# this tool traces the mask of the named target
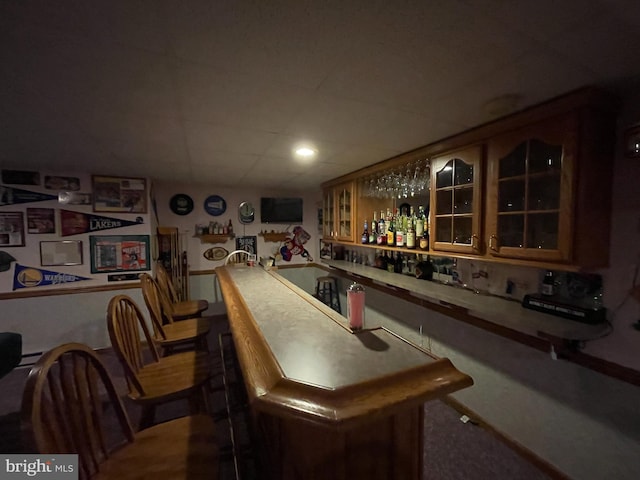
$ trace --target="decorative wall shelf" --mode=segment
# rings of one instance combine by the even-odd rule
[[[194,235],[194,238],[199,238],[202,244],[209,243],[209,244],[216,243],[225,243],[236,236],[233,234],[204,234],[202,235]]]
[[[258,234],[263,237],[265,242],[280,242],[284,241],[288,238],[289,232],[262,232]]]

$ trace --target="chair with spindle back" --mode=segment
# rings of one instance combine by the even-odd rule
[[[209,308],[209,304],[207,300],[184,300],[180,299],[172,280],[168,272],[160,262],[156,263],[156,281],[161,293],[166,299],[171,308],[173,320],[178,320],[202,315],[203,312]]]
[[[31,369],[24,388],[22,403],[22,428],[29,451],[45,454],[78,454],[78,475],[81,480],[140,480],[154,478],[170,478],[174,480],[218,479],[219,461],[213,420],[210,416],[199,414],[176,419],[136,432],[110,375],[99,355],[87,346],[79,343],[67,343],[46,352]]]
[[[210,379],[212,374],[211,359],[208,352],[193,350],[176,353],[168,356],[161,356],[142,313],[133,300],[121,294],[112,298],[109,303],[107,316],[109,336],[114,350],[124,371],[129,389],[129,397],[142,407],[141,426],[148,426],[153,423],[156,405],[179,399],[187,399],[192,413],[202,411],[209,412],[208,392]],[[141,340],[140,332],[142,332],[145,342]]]
[[[246,264],[248,260],[249,256],[249,252],[245,250],[235,250],[230,252],[225,259],[225,265],[235,265]]]
[[[140,279],[143,297],[151,318],[155,340],[163,349],[164,353],[171,351],[173,347],[191,344],[204,350],[208,350],[207,337],[211,328],[211,319],[207,317],[198,317],[191,319],[184,319],[180,321],[174,321],[170,307],[161,293],[156,281],[147,273],[142,273]],[[128,301],[128,297],[124,297],[120,301]]]

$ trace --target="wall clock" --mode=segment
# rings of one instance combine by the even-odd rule
[[[244,224],[248,224],[253,222],[255,218],[255,209],[251,203],[247,202],[242,202],[239,206],[238,213],[239,211],[239,218],[240,222]]]

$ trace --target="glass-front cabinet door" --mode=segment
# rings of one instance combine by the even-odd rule
[[[354,241],[354,216],[355,210],[354,199],[354,182],[346,182],[346,183],[325,189],[323,193],[323,237],[329,240],[350,241]]]
[[[335,208],[334,193],[333,189],[329,189],[324,191],[323,196],[323,237],[326,239],[331,239],[335,238]]]
[[[491,255],[536,260],[559,261],[569,260],[572,228],[571,206],[572,202],[572,177],[577,131],[573,117],[565,116],[490,140],[488,151],[488,177],[487,218],[488,250]]]
[[[431,169],[432,175],[431,186],[430,229],[430,249],[435,250],[477,254],[481,253],[480,239],[481,235],[482,194],[481,190],[482,172],[482,149],[479,145],[465,149],[445,154],[431,160]]]
[[[337,239],[343,241],[354,241],[354,228],[353,215],[355,210],[354,199],[354,185],[352,181],[336,187],[337,215]]]

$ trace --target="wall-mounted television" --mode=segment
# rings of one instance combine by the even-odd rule
[[[260,213],[261,217],[261,223],[274,223],[283,224],[302,223],[303,219],[303,198],[265,197],[262,197]]]

